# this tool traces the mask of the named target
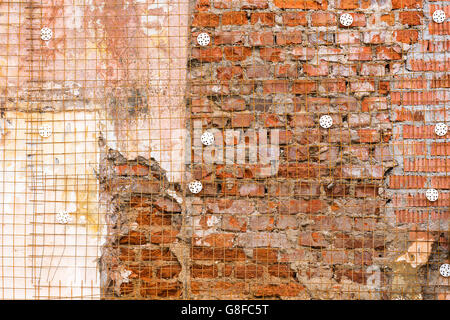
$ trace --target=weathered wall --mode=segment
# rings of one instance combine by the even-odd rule
[[[107,246],[108,221],[104,215],[111,210],[111,204],[99,190],[99,183],[102,155],[113,149],[130,159],[140,157],[156,159],[170,181],[181,181],[184,164],[185,89],[187,46],[187,4],[179,1],[96,1],[61,0],[0,2],[0,100],[2,111],[2,186],[1,277],[3,281],[1,298],[100,298],[101,290],[99,260],[103,246]],[[73,221],[66,225],[59,225],[54,219],[61,210],[71,210]],[[50,125],[54,133],[45,139],[37,133],[41,125]],[[44,26],[53,30],[53,37],[48,41],[42,41],[40,31]]]
[[[7,54],[0,57],[3,118],[3,142],[2,279],[10,279],[4,297],[55,297],[147,299],[232,299],[236,298],[299,299],[450,299],[449,280],[439,276],[438,266],[449,261],[449,219],[448,136],[439,138],[433,133],[435,123],[448,121],[448,21],[438,26],[429,18],[437,7],[449,11],[445,1],[403,0],[370,1],[360,0],[255,0],[79,1],[53,1],[24,4],[0,4],[1,19],[0,48]],[[43,195],[35,206],[28,203],[41,195],[20,180],[42,183],[27,176],[44,172],[40,160],[47,168]],[[75,222],[64,227],[54,223],[54,214],[76,202]],[[52,123],[57,134],[43,141],[35,134],[40,124]],[[204,129],[215,134],[215,146],[203,147],[199,140]],[[431,204],[423,195],[428,186],[439,189],[441,199]],[[38,34],[42,25],[54,29],[54,39],[43,43]],[[193,196],[186,184],[195,179],[203,182],[203,192]],[[340,26],[338,18],[344,12],[351,13],[355,21],[351,27]],[[199,32],[208,32],[212,43],[204,48],[195,43]],[[326,113],[332,116],[334,124],[330,129],[321,129],[318,119]],[[69,270],[81,277],[75,279],[61,276]],[[4,248],[14,248],[13,263]],[[255,144],[261,152],[254,158]],[[17,279],[29,272],[23,283]],[[243,148],[250,152],[241,158]]]
[[[432,131],[436,122],[447,121],[448,83],[447,63],[448,22],[438,26],[431,21],[430,14],[437,8],[446,8],[441,2],[405,1],[293,1],[274,0],[220,1],[198,0],[192,8],[187,122],[190,133],[186,147],[188,163],[186,181],[201,180],[204,191],[194,196],[187,190],[183,209],[177,208],[165,226],[171,230],[155,238],[152,224],[157,224],[172,211],[162,210],[148,194],[143,202],[130,202],[123,212],[131,210],[138,214],[137,223],[142,225],[141,210],[152,212],[149,232],[143,226],[121,238],[119,264],[132,272],[129,280],[115,295],[128,298],[181,298],[386,299],[448,299],[448,281],[438,275],[438,266],[448,261],[448,214],[447,139],[438,139]],[[264,164],[248,155],[241,159],[238,152],[245,141],[260,145],[279,140],[279,145],[269,147],[269,158],[280,160]],[[204,129],[215,134],[215,146],[203,148],[199,140]],[[433,204],[423,197],[426,187],[439,188],[440,200]],[[200,31],[211,34],[211,44],[203,49],[195,42]],[[319,128],[318,118],[329,113],[335,122],[331,129]],[[355,20],[348,29],[337,22],[342,12],[350,12]],[[141,170],[133,166],[123,172],[130,177]]]

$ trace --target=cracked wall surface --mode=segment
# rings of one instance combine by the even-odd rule
[[[112,148],[131,160],[141,157],[155,160],[165,171],[165,177],[172,182],[181,182],[184,163],[184,104],[186,61],[187,3],[176,1],[91,1],[63,0],[33,1],[0,2],[0,45],[2,53],[0,60],[0,75],[2,118],[2,258],[1,262],[2,298],[52,298],[97,299],[101,297],[101,250],[107,239],[108,226],[105,217],[111,207],[100,192],[99,182],[102,151]],[[56,223],[56,215],[64,210],[71,212],[72,221],[67,226]],[[47,26],[54,32],[50,41],[43,41],[40,36],[40,29]],[[49,137],[42,137],[37,133],[43,125],[49,125],[53,132]]]
[[[450,13],[445,1],[407,0],[189,0],[101,0],[33,0],[25,3],[0,1],[0,59],[2,183],[0,187],[2,228],[0,233],[2,298],[156,299],[450,299],[448,280],[438,274],[439,265],[449,262],[449,219],[448,136],[438,138],[433,131],[437,122],[448,123],[448,50],[449,20],[439,25],[431,21],[431,15],[438,7]],[[73,220],[67,226],[56,223],[55,216],[63,210],[69,211]],[[213,146],[203,146],[199,138],[206,129],[216,137]],[[426,188],[437,188],[440,199],[433,203],[424,198]],[[194,180],[202,181],[203,191],[193,195],[186,184]],[[338,22],[341,13],[351,13],[354,23],[346,28]],[[321,115],[330,115],[334,125],[326,130],[318,125]],[[52,40],[41,41],[39,31],[45,25],[53,30]],[[212,42],[204,48],[195,39],[203,31],[209,34]],[[51,125],[53,134],[45,139],[37,133],[42,125]]]

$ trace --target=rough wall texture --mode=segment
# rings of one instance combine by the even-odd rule
[[[449,284],[437,271],[440,264],[448,261],[448,236],[449,216],[448,139],[438,137],[433,133],[435,123],[448,121],[448,21],[441,25],[432,22],[431,15],[437,7],[449,11],[445,2],[409,1],[391,1],[200,0],[192,2],[190,55],[188,66],[187,125],[190,130],[190,162],[186,168],[186,181],[201,180],[204,190],[196,196],[186,191],[181,229],[173,225],[164,245],[152,239],[152,231],[145,233],[145,243],[157,243],[168,249],[163,256],[157,248],[154,258],[132,271],[133,280],[124,285],[118,295],[127,297],[178,298],[389,299],[449,299]],[[279,155],[279,162],[262,163],[248,155],[241,159],[232,150],[248,143],[267,144],[272,138],[280,144],[268,152]],[[148,259],[147,253],[136,254],[143,243],[120,247],[124,266]],[[198,137],[205,129],[215,134],[215,146],[202,147]],[[434,204],[425,199],[424,192],[429,186],[440,190],[440,199]],[[333,128],[323,130],[318,124],[319,117],[325,114],[333,116]],[[211,44],[206,47],[197,45],[196,37],[201,31],[211,35]],[[340,26],[338,18],[345,11],[355,18],[351,27]],[[153,267],[160,260],[171,261],[176,255],[178,263]],[[159,220],[164,210],[153,210],[153,219]],[[126,169],[133,176],[139,168]],[[134,232],[126,241],[136,241]]]
[[[11,255],[2,251],[2,279],[8,280],[2,297],[14,298],[197,299],[450,299],[449,280],[439,275],[438,266],[449,261],[449,139],[434,135],[434,124],[449,121],[449,21],[436,25],[430,15],[439,7],[450,16],[450,5],[445,1],[405,0],[144,0],[84,1],[54,0],[0,3],[0,80],[2,119],[2,226],[1,247],[15,249]],[[74,221],[65,227],[55,223],[54,214],[75,204]],[[44,141],[36,133],[41,124],[52,124],[55,135]],[[215,135],[215,145],[204,148],[199,137],[206,129]],[[42,42],[38,31],[45,25],[55,30],[51,41]],[[440,199],[430,203],[423,195],[428,187],[439,189]],[[203,182],[203,190],[194,196],[186,187],[193,179]],[[199,32],[208,32],[212,42],[205,48],[195,42]],[[349,12],[355,21],[349,28],[339,24],[339,14]],[[319,117],[330,114],[334,124],[329,130],[319,127]],[[70,270],[76,277],[64,277]]]
[[[97,299],[101,297],[98,260],[103,246],[108,247],[105,236],[109,226],[105,213],[114,212],[108,197],[99,190],[103,155],[115,150],[128,159],[155,159],[169,181],[181,181],[184,168],[185,87],[186,76],[188,4],[182,1],[68,0],[31,0],[27,1],[0,1],[0,90],[1,122],[1,221],[0,244],[2,249],[0,275],[2,282],[1,298],[8,299],[54,298]],[[70,212],[72,221],[65,226],[56,222],[57,214],[65,210]],[[47,41],[41,39],[40,30],[44,27],[52,29],[52,37]],[[52,133],[49,137],[39,136],[39,130],[42,125],[50,126]]]

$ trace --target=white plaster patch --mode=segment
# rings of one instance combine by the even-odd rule
[[[0,295],[0,299],[7,299],[96,298],[100,298],[100,283],[96,260],[100,255],[100,250],[106,230],[103,215],[98,205],[98,182],[93,170],[98,167],[97,116],[94,112],[32,113],[6,112],[4,119],[12,124],[5,132],[3,142],[0,147],[5,170],[0,171],[0,200],[4,205],[0,216],[3,226],[0,236],[0,244],[4,246],[14,246],[14,262],[4,256],[0,275],[5,281]],[[39,123],[52,125],[54,132],[43,143],[38,137],[38,128],[29,127],[30,123],[35,127]],[[75,130],[70,133],[63,131],[67,123],[71,123]],[[86,220],[84,224],[79,223],[78,214]],[[69,229],[65,224],[69,222],[70,218],[73,219]],[[57,218],[62,213],[61,219]]]

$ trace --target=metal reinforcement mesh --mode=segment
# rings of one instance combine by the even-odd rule
[[[357,0],[37,0],[29,1],[0,1],[0,166],[0,299],[367,299],[450,300],[449,271],[449,135],[448,131],[450,6],[444,1],[412,0],[373,1]]]

